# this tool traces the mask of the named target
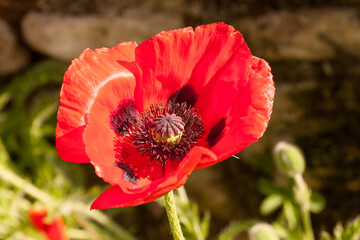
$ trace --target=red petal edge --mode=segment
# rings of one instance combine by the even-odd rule
[[[274,83],[272,79],[271,68],[265,60],[256,57],[252,57],[251,62],[249,66],[250,70],[249,79],[240,97],[234,101],[233,105],[230,109],[226,116],[228,120],[224,130],[223,136],[217,144],[210,149],[217,155],[217,161],[207,160],[200,161],[196,169],[208,167],[233,155],[239,152],[260,138],[264,134],[271,116],[275,92]]]
[[[202,73],[204,82],[200,86],[198,101],[195,106],[204,123],[205,136],[209,132],[210,128],[220,121],[229,110],[241,93],[248,80],[249,70],[248,71],[249,62],[252,56],[241,34],[231,26],[225,25],[221,25],[211,31],[216,33],[210,34],[206,32],[209,28],[200,29],[196,28],[196,36],[207,33],[209,40],[209,46],[201,61],[194,70],[190,82],[194,82],[191,85],[195,86]]]
[[[91,107],[99,89],[108,81],[123,79],[135,82],[134,77],[131,73],[116,62],[116,60],[129,61],[133,61],[135,57],[134,54],[136,46],[136,42],[124,42],[110,49],[104,48],[93,50],[87,49],[82,53],[78,59],[74,59],[64,76],[64,80],[60,95],[60,105],[57,117],[58,121],[56,129],[56,144],[60,158],[66,161],[80,163],[87,163],[90,161],[85,152],[84,144],[82,140],[82,136],[86,122],[86,115]]]
[[[132,189],[127,189],[122,186],[116,185],[112,186],[99,196],[94,202],[91,207],[91,209],[100,209],[124,207],[135,206],[153,201],[170,191],[181,187],[186,181],[188,177],[194,169],[198,162],[202,159],[212,159],[212,161],[216,161],[216,155],[206,148],[195,146],[189,153],[187,157],[183,159],[181,163],[178,166],[176,170],[171,172],[163,178],[158,179],[143,187]]]

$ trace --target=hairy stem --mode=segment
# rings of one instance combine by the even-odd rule
[[[165,200],[165,204],[168,218],[170,226],[173,236],[174,240],[185,240],[181,229],[180,222],[177,215],[176,210],[175,204],[173,191],[171,191],[164,195]]]

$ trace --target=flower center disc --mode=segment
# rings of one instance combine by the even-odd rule
[[[156,104],[151,106],[140,115],[134,124],[131,134],[132,142],[136,149],[144,155],[150,157],[150,162],[155,160],[164,167],[168,159],[175,160],[182,160],[187,154],[193,146],[197,144],[197,140],[203,135],[203,124],[200,117],[196,113],[196,111],[190,105],[189,108],[185,102],[181,103],[183,104],[175,103],[170,102],[165,106]]]
[[[161,142],[169,146],[173,146],[180,142],[182,134],[184,130],[185,123],[183,122],[181,117],[178,116],[173,113],[173,114],[166,113],[165,115],[162,115],[154,119],[154,122],[151,127],[152,127],[153,131],[153,137],[156,141]]]

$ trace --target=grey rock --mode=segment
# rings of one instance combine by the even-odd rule
[[[4,21],[0,19],[0,75],[4,75],[12,73],[24,67],[29,61],[29,56],[28,52],[22,47],[18,44],[17,37],[14,32],[8,24]]]
[[[360,20],[357,9],[347,8],[349,9],[320,8],[322,9],[301,9],[295,12],[286,11],[272,12],[256,18],[249,17],[238,20],[235,25],[244,35],[254,54],[273,61],[282,60],[304,60],[317,61],[330,59],[334,58],[336,54],[335,50],[337,46],[343,50],[360,57]]]
[[[122,16],[116,17],[108,17],[92,15],[88,16],[72,16],[58,15],[36,12],[31,12],[26,15],[22,22],[22,31],[25,41],[34,49],[44,54],[56,59],[69,61],[77,56],[86,48],[112,47],[121,42],[128,41],[135,41],[139,43],[163,30],[182,27],[181,16],[176,14],[156,13],[149,12],[146,8],[141,7],[134,9],[128,9]]]

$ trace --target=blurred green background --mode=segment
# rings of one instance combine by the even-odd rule
[[[272,68],[276,89],[273,115],[264,137],[239,154],[239,159],[234,157],[212,167],[194,172],[185,185],[190,199],[198,204],[201,217],[207,211],[211,212],[211,223],[209,239],[216,239],[217,233],[226,227],[231,221],[249,219],[274,220],[277,213],[265,217],[260,214],[259,207],[264,196],[259,185],[266,178],[278,186],[285,186],[285,181],[272,162],[272,151],[277,142],[285,140],[295,143],[303,149],[307,162],[305,178],[311,188],[322,194],[328,203],[323,211],[312,216],[316,234],[322,229],[331,230],[337,222],[346,222],[360,214],[360,1],[356,0],[286,0],[192,0],[76,0],[0,0],[0,203],[0,239],[42,239],[41,235],[29,225],[27,210],[33,207],[47,205],[51,215],[61,213],[74,239],[128,239],[171,239],[165,212],[160,203],[150,203],[138,207],[88,212],[88,205],[108,186],[97,178],[91,165],[66,163],[57,156],[54,146],[54,134],[59,95],[63,74],[73,58],[77,57],[86,48],[111,47],[122,41],[142,41],[154,35],[160,31],[221,21],[232,25],[242,33],[253,54],[267,60]],[[246,235],[241,235],[236,239],[246,239]]]

